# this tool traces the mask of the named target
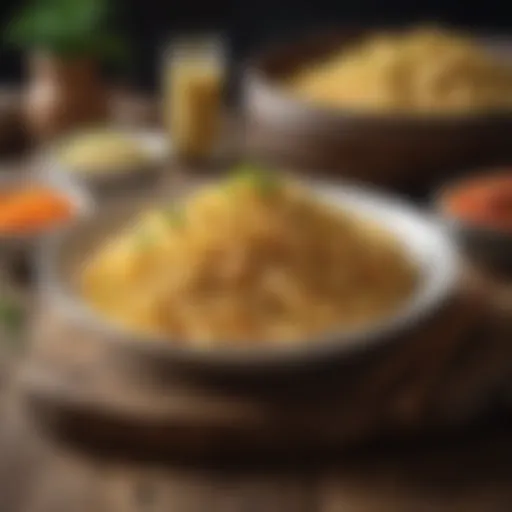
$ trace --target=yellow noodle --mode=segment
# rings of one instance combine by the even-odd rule
[[[178,209],[159,208],[143,214],[138,222],[99,249],[88,262],[82,277],[82,290],[87,300],[102,314],[137,332],[161,335],[200,346],[215,346],[224,344],[289,343],[331,330],[356,328],[376,321],[392,313],[409,297],[415,286],[416,274],[403,249],[391,235],[377,226],[350,213],[321,203],[300,187],[284,180],[270,186],[252,178],[238,178],[200,191]]]
[[[302,70],[291,78],[290,85],[293,93],[307,100],[327,106],[379,112],[454,113],[512,108],[512,68],[509,62],[499,59],[469,38],[434,28],[419,28],[407,32],[373,36],[327,59]]]

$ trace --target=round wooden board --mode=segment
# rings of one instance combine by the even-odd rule
[[[512,361],[510,297],[499,300],[497,289],[481,282],[476,286],[468,285],[434,321],[385,355],[352,373],[350,377],[334,374],[311,381],[302,381],[301,376],[288,389],[269,388],[250,392],[188,382],[182,378],[169,376],[163,380],[142,370],[119,364],[119,356],[101,340],[76,331],[46,307],[38,317],[31,351],[21,374],[21,382],[32,411],[54,432],[77,440],[126,450],[162,453],[166,451],[240,453],[292,453],[342,448],[387,432],[413,432],[461,425],[482,414],[498,399],[508,392],[507,385],[512,375]]]

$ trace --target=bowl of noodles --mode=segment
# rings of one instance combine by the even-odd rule
[[[125,350],[189,368],[235,370],[282,368],[318,360],[331,361],[403,334],[431,315],[452,294],[457,278],[457,254],[449,240],[435,223],[398,200],[354,186],[300,181],[282,176],[248,170],[198,188],[182,199],[135,203],[113,208],[55,238],[46,248],[42,270],[46,290],[55,298],[64,314],[83,329],[92,329]]]
[[[485,166],[508,161],[512,156],[508,141],[512,134],[512,44],[505,38],[480,36],[432,26],[394,30],[341,29],[272,48],[257,57],[247,66],[244,85],[249,149],[253,157],[292,167],[325,169],[342,175],[396,188],[431,185],[448,169],[460,169],[480,164]]]

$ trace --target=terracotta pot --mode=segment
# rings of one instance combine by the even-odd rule
[[[28,59],[29,74],[30,80],[26,92],[24,104],[24,113],[28,131],[33,138],[39,141],[50,139],[64,132],[82,125],[100,122],[105,120],[107,115],[107,94],[94,61],[83,58],[67,60],[50,54],[42,53],[35,53]]]

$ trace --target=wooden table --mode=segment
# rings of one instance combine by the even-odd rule
[[[289,465],[267,463],[256,466],[210,461],[199,465],[170,460],[134,461],[102,457],[99,453],[89,455],[52,443],[38,432],[20,409],[13,390],[4,384],[0,428],[0,508],[4,512],[166,512],[175,510],[181,512],[348,512],[448,512],[463,511],[506,512],[512,508],[512,451],[511,418],[501,418],[495,423],[442,440],[407,443],[399,449],[390,444],[370,447],[363,451],[347,454],[342,461],[334,462],[303,461],[299,464]]]

